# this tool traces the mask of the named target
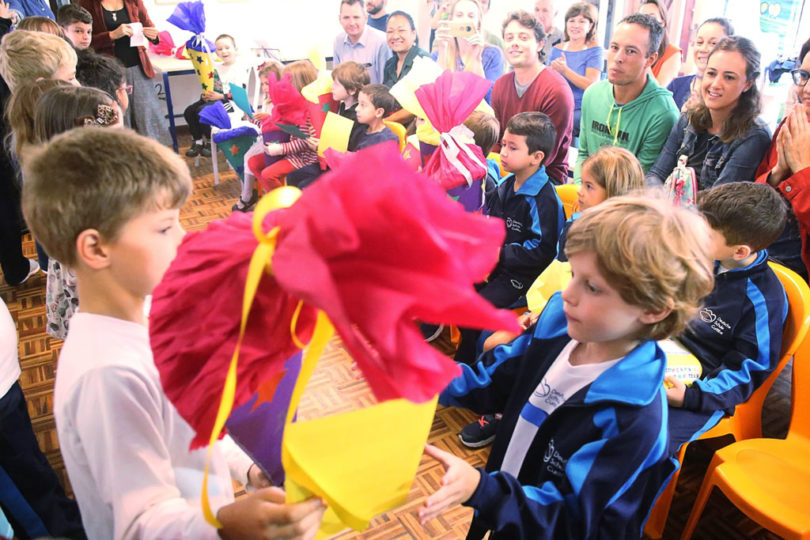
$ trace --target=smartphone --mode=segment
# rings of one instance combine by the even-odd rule
[[[477,34],[477,29],[470,21],[448,21],[448,34],[453,37],[459,38],[468,38],[476,34]]]

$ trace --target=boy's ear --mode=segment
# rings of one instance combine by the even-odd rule
[[[378,118],[382,119],[384,116],[385,112],[383,108],[376,108],[375,111],[375,116]]]
[[[674,306],[674,301],[670,298],[667,302],[667,306],[660,310],[655,311],[649,310],[644,311],[639,319],[644,324],[649,325],[657,323],[663,320],[671,313]]]
[[[542,165],[545,157],[545,153],[540,150],[538,150],[532,153],[532,162],[538,166]]]
[[[747,245],[742,244],[734,247],[734,252],[733,259],[736,261],[740,261],[745,259],[749,257],[753,252],[752,248]]]
[[[94,270],[99,270],[105,268],[110,265],[110,260],[108,246],[104,243],[100,233],[94,229],[86,229],[79,234],[76,240],[76,248],[77,260],[83,264]]]

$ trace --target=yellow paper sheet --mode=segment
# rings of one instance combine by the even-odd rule
[[[341,152],[347,151],[352,128],[354,124],[351,120],[334,113],[328,111],[323,125],[318,147],[318,156],[324,157],[324,152],[328,147]]]
[[[687,349],[681,344],[675,340],[671,339],[665,339],[657,342],[666,355],[667,363],[665,370],[665,374],[676,378],[682,381],[689,386],[702,375],[702,366],[697,358]],[[670,386],[666,382],[664,386]]]
[[[392,400],[363,409],[288,425],[285,432],[283,458],[286,475],[285,488],[288,502],[299,502],[315,495],[327,501],[328,509],[319,531],[319,538],[336,533],[348,526],[358,531],[365,530],[372,518],[405,503],[429,433],[437,402],[436,398],[423,404],[415,404],[404,399]],[[328,451],[323,450],[328,440]]]

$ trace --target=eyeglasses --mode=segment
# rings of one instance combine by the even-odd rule
[[[804,87],[810,79],[810,72],[802,69],[796,69],[791,71],[792,76],[794,84],[800,87]]]

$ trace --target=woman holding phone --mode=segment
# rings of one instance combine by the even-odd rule
[[[443,68],[455,71],[469,71],[477,74],[494,83],[504,72],[504,58],[501,50],[485,44],[482,32],[482,11],[480,5],[474,0],[456,0],[448,10],[449,18],[439,24],[436,30],[434,45],[435,50],[431,57]],[[486,97],[487,103],[491,100],[489,91]]]

